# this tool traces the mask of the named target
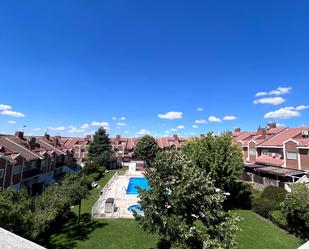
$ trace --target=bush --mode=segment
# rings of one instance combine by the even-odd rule
[[[260,197],[256,198],[253,202],[253,210],[257,213],[267,218],[270,218],[270,213],[273,211],[278,210],[280,209],[280,205],[284,200],[287,192],[283,189],[278,187],[271,186],[269,186],[265,188]]]
[[[269,186],[265,188],[261,195],[261,198],[265,199],[272,200],[276,206],[273,208],[278,209],[280,208],[280,205],[285,199],[287,192],[285,189],[278,187],[273,186]]]
[[[260,198],[253,200],[253,211],[259,214],[264,217],[269,218],[269,215],[271,211],[274,211],[274,204],[271,200]]]
[[[288,223],[287,222],[285,215],[279,210],[275,210],[275,211],[270,212],[270,218],[272,221],[274,223],[280,227],[283,228],[287,228]]]
[[[96,181],[99,180],[101,177],[101,173],[100,172],[96,172],[91,174],[88,176],[92,178]]]
[[[93,188],[91,187],[91,183],[95,181],[94,178],[93,178],[89,176],[85,176],[82,181],[82,185],[88,186],[86,187],[89,189]]]
[[[231,194],[227,200],[228,205],[233,207],[247,209],[251,209],[252,207],[252,197],[253,199],[252,193],[253,189],[251,185],[250,184],[243,181],[236,181],[231,184],[231,185],[227,191]]]

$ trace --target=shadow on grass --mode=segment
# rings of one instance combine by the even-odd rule
[[[70,212],[67,219],[57,230],[51,228],[50,235],[45,237],[47,238],[42,238],[42,245],[50,249],[69,249],[74,248],[78,240],[87,240],[92,232],[98,228],[103,227],[107,225],[106,223],[98,222],[92,219],[90,214],[86,213],[82,214],[80,220],[79,227],[77,224],[78,217],[72,212]]]

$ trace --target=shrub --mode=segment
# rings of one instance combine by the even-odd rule
[[[280,210],[276,210],[271,212],[270,213],[270,219],[271,219],[273,223],[277,224],[279,227],[283,228],[287,228],[288,223],[287,222],[285,215],[286,214],[283,214]]]
[[[258,198],[253,201],[253,211],[259,214],[264,217],[269,218],[269,216],[270,212],[274,210],[274,204],[271,200],[260,198]]]
[[[278,187],[271,186],[267,186],[263,191],[260,196],[253,201],[253,210],[259,214],[267,218],[271,217],[270,216],[270,212],[280,209],[280,205],[284,200],[287,192],[283,189]]]
[[[91,174],[88,176],[92,178],[96,181],[99,180],[101,177],[101,173],[100,172],[96,172]]]
[[[94,178],[93,178],[89,176],[85,176],[82,181],[82,185],[88,186],[86,187],[89,189],[91,189],[91,183],[95,181]]]
[[[250,184],[243,181],[234,181],[229,188],[228,191],[230,194],[229,198],[227,199],[227,203],[229,206],[246,209],[251,209],[252,207],[252,197],[253,199],[252,193],[253,189],[251,185]]]
[[[279,187],[271,186],[267,186],[263,191],[261,195],[261,198],[271,200],[275,206],[274,205],[274,209],[280,209],[280,205],[285,199],[287,192],[285,189]]]

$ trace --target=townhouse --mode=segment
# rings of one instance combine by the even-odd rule
[[[265,128],[258,128],[257,131],[251,132],[243,132],[236,128],[232,135],[243,151],[244,167],[244,173],[243,177],[247,180],[249,180],[258,185],[272,185],[285,187],[286,184],[296,182],[309,172],[309,127],[290,128],[286,127],[278,127],[274,124],[270,124]]]
[[[47,135],[40,137],[24,137],[23,132],[16,132],[15,135],[4,135],[0,136],[0,187],[3,188],[10,187],[18,191],[22,188],[26,188],[30,194],[35,195],[40,193],[47,186],[55,182],[56,178],[63,174],[65,168],[75,163],[72,152],[69,150],[62,148],[57,138],[51,138]]]
[[[118,162],[122,163],[126,163],[131,161],[134,157],[134,149],[137,143],[140,139],[141,138],[124,138],[119,135],[114,138],[111,138],[112,147],[115,153],[116,159],[117,157]],[[185,142],[189,140],[189,138],[185,138],[179,137],[176,135],[169,137],[161,137],[155,138],[156,141],[159,147],[163,150],[176,149],[180,149],[181,145]]]

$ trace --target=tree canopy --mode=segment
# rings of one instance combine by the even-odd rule
[[[146,135],[145,135],[138,141],[134,149],[134,155],[137,159],[145,161],[147,165],[151,165],[160,149],[156,141],[152,136]]]
[[[148,190],[141,190],[139,197],[140,199],[141,208],[144,212],[144,216],[140,216],[135,213],[135,217],[144,229],[150,233],[159,234],[164,242],[163,248],[169,248],[170,246],[180,248],[193,248],[197,249],[201,248],[233,248],[236,246],[235,237],[237,219],[232,217],[227,213],[223,211],[222,204],[225,198],[223,194],[218,192],[210,178],[201,168],[195,166],[186,156],[175,151],[159,153],[151,169],[148,169],[145,174],[151,188]]]
[[[196,165],[202,169],[215,182],[215,186],[222,189],[226,189],[235,179],[238,179],[243,169],[243,164],[242,153],[238,145],[234,143],[232,138],[229,134],[225,133],[220,135],[215,135],[212,133],[208,133],[207,136],[195,139],[186,143],[182,146],[182,150],[185,155]]]
[[[82,186],[80,177],[75,175],[69,175],[57,184],[49,187],[41,195],[34,197],[29,196],[26,191],[15,192],[9,188],[0,192],[0,223],[2,227],[23,237],[33,240],[37,239],[42,234],[46,233],[51,226],[59,219],[65,216],[70,209],[70,206],[77,204],[80,200],[86,196],[87,192],[86,188]]]
[[[104,172],[106,167],[109,167],[114,160],[111,142],[108,135],[103,127],[100,127],[95,133],[92,140],[89,145],[88,152],[88,159],[86,165],[86,166],[83,171],[87,174],[90,174],[94,172],[100,172],[100,173]]]

